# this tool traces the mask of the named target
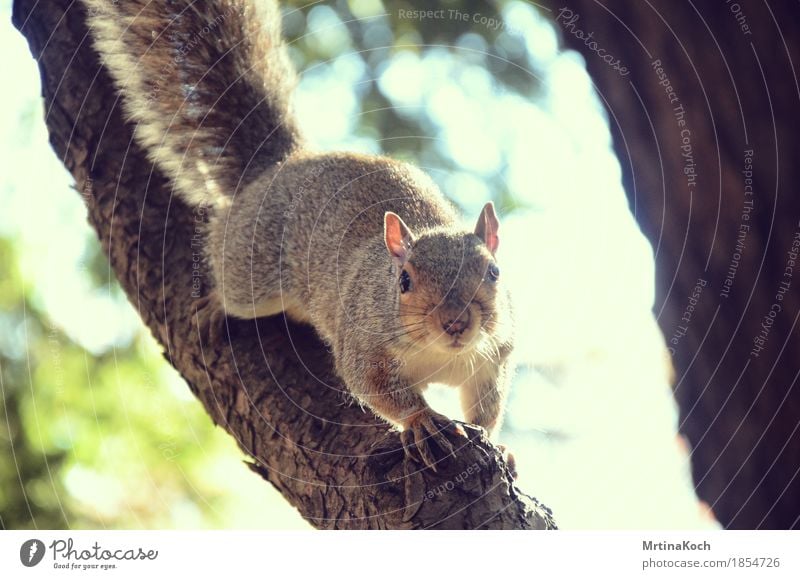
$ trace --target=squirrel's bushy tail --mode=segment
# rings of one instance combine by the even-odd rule
[[[191,204],[211,203],[233,193],[271,165],[285,158],[299,144],[299,132],[290,111],[290,96],[295,77],[280,36],[280,13],[273,1],[243,0],[83,0],[88,10],[91,33],[102,58],[123,98],[123,106],[128,119],[135,123],[135,137],[161,169],[172,178],[181,197]]]

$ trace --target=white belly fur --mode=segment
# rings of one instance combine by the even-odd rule
[[[494,380],[497,374],[497,366],[496,362],[488,360],[474,352],[465,352],[457,356],[432,352],[433,348],[429,348],[424,351],[409,355],[403,362],[401,373],[416,386],[421,389],[425,389],[430,383],[437,383],[456,387],[468,384],[477,385]]]

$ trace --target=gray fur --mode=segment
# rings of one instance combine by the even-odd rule
[[[499,426],[509,380],[513,330],[508,295],[502,282],[487,281],[486,272],[494,257],[483,240],[485,215],[495,216],[488,205],[473,232],[459,227],[456,213],[428,177],[413,166],[381,157],[344,153],[313,154],[303,147],[288,104],[293,75],[286,61],[274,4],[248,1],[133,0],[114,4],[103,0],[83,0],[90,9],[95,42],[122,95],[127,117],[137,124],[136,138],[176,183],[179,195],[190,204],[213,204],[206,245],[217,298],[228,314],[244,319],[284,313],[298,321],[311,324],[333,349],[337,371],[356,397],[383,418],[419,433],[430,429],[432,413],[421,394],[431,381],[460,386],[466,419],[492,430]],[[393,260],[384,243],[384,214],[394,211],[414,233],[407,264]],[[176,82],[158,88],[163,98],[149,103],[143,92],[159,83],[159,73],[174,59],[175,47],[190,41],[193,49],[184,52]],[[457,336],[442,325],[448,311],[473,321]],[[414,287],[402,298],[398,282],[403,266],[413,271]],[[214,21],[216,32],[194,37]],[[419,449],[427,463],[431,455]]]

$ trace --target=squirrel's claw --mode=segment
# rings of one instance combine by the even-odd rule
[[[414,431],[410,429],[406,429],[400,433],[400,437],[404,452],[406,457],[414,462],[418,462],[418,459],[412,449],[414,448]]]
[[[400,434],[406,456],[417,462],[421,462],[436,472],[436,460],[431,449],[431,441],[448,455],[455,456],[455,449],[443,432],[451,432],[465,436],[463,429],[454,422],[442,415],[431,411],[421,412],[407,423],[405,430]]]
[[[435,458],[429,444],[429,440],[432,436],[428,428],[428,425],[423,422],[422,426],[413,430],[414,440],[414,444],[424,464],[430,467],[435,472],[437,471]]]
[[[435,458],[429,448],[428,441],[429,436],[421,424],[418,426],[409,427],[401,433],[401,441],[403,444],[405,454],[408,458],[417,463],[421,463],[429,467],[435,472],[437,471]]]

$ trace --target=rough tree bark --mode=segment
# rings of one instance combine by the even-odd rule
[[[192,275],[200,253],[198,242],[204,215],[190,211],[171,195],[170,187],[132,140],[132,128],[121,120],[119,102],[89,42],[82,6],[72,0],[16,0],[12,20],[27,39],[41,71],[46,121],[53,147],[75,179],[88,207],[90,220],[127,295],[164,349],[166,358],[182,375],[214,421],[235,437],[241,448],[255,460],[251,467],[269,481],[313,525],[320,528],[485,528],[536,529],[555,528],[550,510],[516,489],[500,453],[473,429],[468,429],[469,442],[461,439],[456,458],[445,459],[438,473],[417,471],[414,463],[405,460],[397,434],[356,406],[348,405],[326,350],[311,329],[286,322],[282,317],[252,321],[227,320],[223,336],[207,330],[206,279]],[[194,282],[199,283],[200,298],[192,297]]]
[[[800,520],[800,389],[796,386],[800,364],[800,332],[796,332],[800,305],[800,271],[789,252],[800,239],[800,198],[796,194],[800,175],[797,152],[800,148],[798,76],[789,56],[800,54],[800,35],[797,4],[723,0],[701,3],[686,0],[665,3],[574,0],[568,3],[547,1],[566,45],[582,53],[598,90],[609,111],[615,147],[622,165],[624,184],[639,223],[655,249],[658,291],[655,311],[672,351],[676,374],[675,393],[681,409],[681,428],[692,448],[693,473],[698,492],[726,528],[797,528]],[[612,54],[629,73],[623,74],[600,57]],[[753,192],[747,195],[744,171],[752,166]],[[690,299],[699,292],[694,312]]]

